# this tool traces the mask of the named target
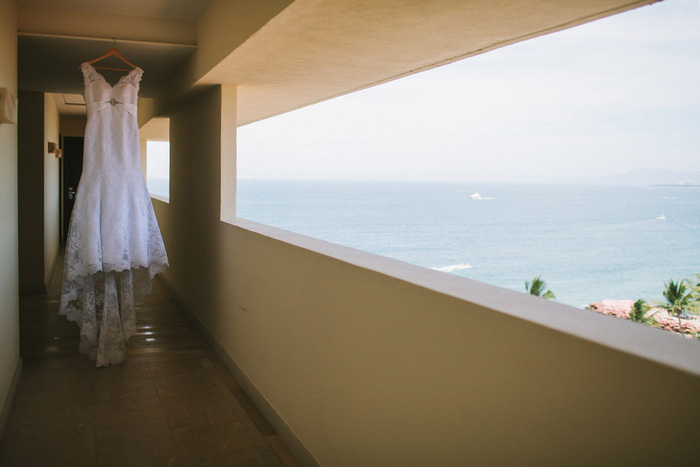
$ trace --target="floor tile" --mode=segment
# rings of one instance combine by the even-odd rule
[[[204,398],[196,401],[190,400],[186,404],[180,403],[176,400],[168,401],[164,401],[163,407],[170,426],[172,430],[176,430],[187,427],[203,425],[231,423],[239,422],[240,420],[233,411],[227,405],[225,400],[217,398]]]
[[[145,430],[149,431],[170,430],[167,418],[164,411],[160,408],[153,408],[155,409],[144,411],[131,411],[104,413],[97,413],[94,425],[96,435],[105,435],[114,432],[120,432],[132,430]]]
[[[264,456],[255,448],[239,448],[228,450],[225,454],[211,453],[203,454],[198,456],[182,457],[183,465],[204,465],[208,466],[235,467],[271,466],[282,465],[268,462]]]
[[[295,459],[291,458],[291,463],[284,463],[279,455],[268,445],[266,446],[259,446],[258,450],[262,456],[265,460],[265,465],[269,466],[282,467],[294,467],[299,465]],[[282,457],[286,457],[286,454],[282,456]]]
[[[128,369],[121,365],[115,366],[110,366],[100,371],[93,380],[93,392],[98,393],[113,393],[126,392],[137,389],[148,388],[155,388],[147,363],[141,362],[140,366],[136,367],[132,369]],[[130,363],[128,360],[125,365]]]
[[[169,429],[161,429],[139,430],[132,426],[127,431],[112,431],[98,432],[95,438],[98,463],[116,463],[157,458],[178,456],[173,437]]]
[[[68,465],[111,466],[215,466],[295,465],[290,453],[206,342],[158,280],[153,281],[153,293],[136,307],[137,331],[130,340],[125,364],[100,368],[78,351],[79,331],[77,326],[58,314],[62,265],[58,265],[45,296],[20,296],[21,353],[24,363],[18,390],[0,444],[0,465],[19,466]]]
[[[99,461],[98,464],[101,467],[182,467],[195,465],[197,464],[184,464],[179,456],[167,456],[165,457],[158,457],[128,461]]]
[[[142,387],[117,387],[111,388],[104,392],[96,392],[94,395],[94,406],[95,414],[99,416],[107,414],[117,414],[127,412],[145,412],[161,409],[161,402],[155,387],[151,385]]]
[[[84,436],[86,437],[75,438],[67,440],[58,440],[36,443],[16,444],[12,461],[13,465],[34,465],[38,466],[51,465],[96,465],[95,446],[95,440],[94,436]]]
[[[22,425],[44,425],[70,427],[80,427],[94,423],[94,411],[92,398],[92,394],[73,394],[67,393],[57,395],[47,394],[45,395],[37,394],[30,399],[27,403],[21,420]]]
[[[271,435],[266,437],[267,440],[272,449],[286,467],[294,467],[299,466],[299,464],[289,451],[282,440],[276,435]]]
[[[249,435],[254,445],[259,448],[262,447],[269,447],[268,441],[260,432],[252,421],[247,419],[240,422]]]
[[[173,437],[176,442],[180,456],[186,457],[196,455],[221,458],[230,453],[235,453],[239,450],[246,448],[254,448],[254,442],[240,422],[226,421],[227,422],[201,423],[181,427],[173,430]]]
[[[8,436],[6,432],[1,439],[0,437],[0,465],[9,465],[11,461],[15,445],[15,440],[16,436],[15,434]]]

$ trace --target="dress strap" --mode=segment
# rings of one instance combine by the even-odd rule
[[[83,62],[80,66],[84,79],[85,84],[96,81],[102,81],[110,85],[103,76],[88,62]],[[142,78],[144,70],[139,67],[136,67],[119,79],[119,83],[130,82],[137,86],[138,86]]]
[[[85,62],[80,65],[80,67],[84,77],[85,82],[92,82],[96,80],[100,79],[101,75],[99,75],[93,67],[87,62]]]
[[[130,72],[126,75],[125,80],[128,80],[135,84],[139,84],[142,78],[142,76],[144,72],[144,70],[139,67],[136,67],[135,69]]]

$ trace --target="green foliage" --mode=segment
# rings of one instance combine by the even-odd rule
[[[700,273],[696,273],[694,281],[693,279],[686,279],[687,282],[692,285],[693,289],[693,293],[695,294],[696,300],[700,300]]]
[[[700,273],[696,273],[695,276],[696,287],[699,286],[700,286]],[[694,281],[691,279],[687,279],[687,281],[692,283]]]
[[[665,283],[665,290],[662,292],[667,302],[658,302],[657,306],[666,310],[672,315],[680,318],[686,312],[697,313],[699,303],[695,288],[692,283],[687,280],[683,280],[675,281],[672,279]]]
[[[683,327],[681,319],[686,312],[694,313],[698,313],[700,304],[700,297],[697,292],[698,286],[687,279],[676,281],[670,279],[665,285],[665,289],[663,292],[666,301],[656,301],[655,305],[663,309],[667,310],[669,314],[678,318],[680,332],[683,333]]]
[[[630,312],[630,320],[644,324],[654,324],[655,322],[654,315],[657,313],[648,314],[651,308],[643,299],[639,299],[635,301]]]
[[[546,289],[547,285],[546,282],[541,279],[541,275],[537,275],[531,282],[525,282],[525,289],[529,294],[533,295],[547,299],[556,299],[555,294],[550,290]]]

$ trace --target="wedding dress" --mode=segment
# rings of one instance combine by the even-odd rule
[[[134,303],[151,291],[151,279],[168,265],[168,259],[141,168],[139,131],[137,121],[137,101],[142,69],[136,67],[112,86],[87,62],[80,65],[84,78],[84,95],[87,106],[87,122],[84,141],[83,167],[68,231],[61,298],[59,313],[80,326],[80,351],[87,354],[100,367],[124,362],[128,340],[136,328]]]

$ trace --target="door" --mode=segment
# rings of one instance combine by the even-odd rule
[[[63,137],[63,169],[62,200],[63,205],[62,234],[62,238],[65,243],[74,202],[75,195],[82,172],[84,139],[83,137]]]

